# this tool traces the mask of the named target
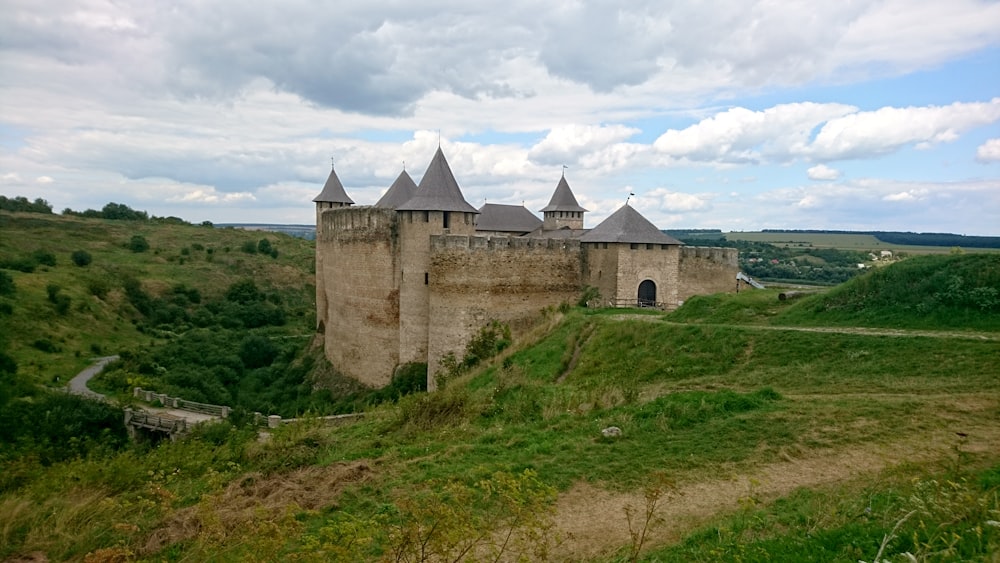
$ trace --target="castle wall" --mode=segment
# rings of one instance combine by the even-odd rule
[[[418,362],[428,362],[428,334],[431,236],[446,234],[474,235],[474,214],[449,212],[448,227],[444,227],[444,211],[402,211],[398,214],[401,251],[399,330],[399,363]]]
[[[427,352],[429,388],[434,389],[434,376],[440,368],[440,359],[450,352],[460,359],[464,354],[466,344],[479,330],[493,320],[507,323],[515,334],[526,328],[544,307],[578,300],[581,283],[581,254],[579,241],[504,237],[468,236],[431,236],[430,243],[429,327]]]
[[[581,243],[583,247],[584,262],[584,284],[598,289],[600,296],[600,305],[604,306],[613,303],[618,293],[618,279],[617,274],[619,253],[615,243]]]
[[[325,307],[319,310],[325,324],[324,349],[327,357],[338,370],[370,386],[381,387],[389,384],[394,368],[399,362],[399,321],[398,242],[395,211],[368,207],[347,207],[322,211],[317,240],[317,288],[323,288],[316,305]]]
[[[737,249],[732,248],[683,246],[680,252],[680,278],[677,298],[682,302],[695,295],[704,295],[723,292],[733,292],[736,288],[736,274],[739,270]]]

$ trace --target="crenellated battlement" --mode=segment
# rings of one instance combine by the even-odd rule
[[[321,242],[328,242],[334,240],[365,238],[393,232],[397,221],[396,212],[390,209],[377,208],[369,206],[349,207],[335,208],[322,211],[320,217],[320,227],[317,233],[317,240]]]
[[[524,250],[549,252],[556,251],[579,252],[581,248],[580,240],[498,236],[460,235],[435,235],[430,237],[431,252],[453,250],[486,251]]]
[[[680,249],[680,257],[682,261],[688,259],[698,258],[707,260],[722,265],[738,267],[738,250],[734,248],[714,247],[688,246],[682,246]]]

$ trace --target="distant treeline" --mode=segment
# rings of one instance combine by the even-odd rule
[[[957,247],[978,248],[1000,248],[1000,237],[994,236],[971,236],[948,233],[925,233],[903,232],[869,231],[817,230],[764,229],[760,232],[769,233],[827,234],[853,234],[872,235],[882,242],[890,244],[922,246]]]
[[[135,210],[125,204],[110,202],[100,210],[88,209],[84,211],[76,211],[67,207],[60,214],[70,216],[128,221],[154,221],[160,223],[183,224],[191,224],[180,218],[171,216],[167,217],[150,216],[146,211]],[[53,214],[52,204],[41,198],[31,201],[22,196],[11,198],[0,196],[0,210],[15,212],[25,212]],[[204,221],[202,226],[212,226],[212,222]]]

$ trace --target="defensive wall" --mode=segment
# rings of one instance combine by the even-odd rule
[[[460,358],[468,341],[492,320],[507,323],[516,336],[546,307],[576,301],[584,284],[599,288],[604,304],[635,302],[638,285],[646,279],[656,282],[658,302],[671,309],[692,295],[734,291],[738,266],[736,249],[639,244],[581,245],[579,240],[476,235],[471,214],[393,210],[365,206],[324,209],[320,214],[317,235],[317,328],[324,333],[325,355],[339,371],[369,386],[382,387],[388,384],[397,365],[409,362],[428,363],[428,386],[432,389],[441,358],[451,352]]]
[[[508,324],[515,336],[529,326],[543,308],[565,302],[574,303],[579,297],[581,285],[581,249],[579,241],[497,236],[438,235],[430,237],[430,280],[428,361],[429,389],[433,387],[441,358],[450,353],[461,359],[467,342],[481,329],[493,320]]]
[[[679,272],[677,300],[680,303],[695,295],[706,295],[715,293],[732,292],[736,290],[736,275],[739,270],[738,259],[738,250],[734,248],[681,246],[679,252]]]

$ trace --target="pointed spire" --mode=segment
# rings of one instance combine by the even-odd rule
[[[405,163],[404,169],[386,192],[374,205],[373,207],[395,209],[400,205],[410,200],[413,196],[417,189],[417,185],[405,170]]]
[[[331,172],[320,194],[313,199],[314,202],[340,203],[348,205],[354,204],[354,201],[348,196],[331,163]]]
[[[540,211],[544,212],[552,212],[556,211],[571,212],[587,212],[588,210],[579,205],[565,178],[563,174],[547,206]]]
[[[478,211],[465,200],[460,188],[444,156],[441,148],[439,147],[423,176],[412,198],[396,208],[400,211],[408,210],[433,211],[448,211],[478,213]]]
[[[682,243],[676,239],[665,234],[633,208],[626,204],[580,238],[581,242],[639,243],[666,244],[680,245]]]

